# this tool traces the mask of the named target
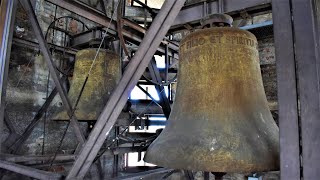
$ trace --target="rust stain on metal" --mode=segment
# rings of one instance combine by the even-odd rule
[[[279,131],[269,110],[262,82],[257,47],[257,41],[254,35],[249,32],[235,28],[222,27],[199,30],[190,34],[180,43],[180,59],[176,97],[172,111],[166,127],[160,135],[150,146],[145,157],[146,161],[164,167],[212,172],[253,172],[279,170]]]

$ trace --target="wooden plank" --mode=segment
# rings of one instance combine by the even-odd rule
[[[272,9],[274,25],[274,33],[276,56],[278,91],[279,122],[280,136],[280,158],[281,180],[300,180],[299,135],[297,100],[296,77],[293,36],[292,28],[291,13],[290,0],[283,0],[279,1],[272,1]]]

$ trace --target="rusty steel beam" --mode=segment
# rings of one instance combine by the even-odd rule
[[[151,59],[170,27],[185,1],[186,0],[166,0],[160,11],[150,27],[133,58],[127,66],[121,79],[116,89],[115,89],[110,97],[108,102],[98,119],[89,137],[72,168],[69,172],[67,179],[83,178],[89,169],[100,149],[115,123],[118,117],[127,101],[129,93],[137,83]]]
[[[65,107],[70,118],[71,125],[72,125],[76,136],[80,144],[84,143],[85,139],[85,137],[83,133],[80,128],[79,124],[75,116],[72,112],[72,106],[67,94],[62,85],[62,83],[60,79],[51,55],[49,51],[49,48],[47,43],[44,38],[42,31],[38,22],[32,6],[30,0],[20,0],[20,2],[23,6],[27,13],[32,26],[39,43],[40,48],[45,59],[48,65],[53,80],[55,84],[62,101]]]

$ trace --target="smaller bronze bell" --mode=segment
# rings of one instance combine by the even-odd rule
[[[75,115],[79,121],[92,121],[97,119],[104,107],[110,95],[116,86],[121,77],[121,69],[120,60],[119,56],[110,50],[100,49],[96,60],[90,75],[81,96],[75,112]],[[90,68],[97,51],[98,50],[94,48],[80,50],[76,55],[76,59],[73,76],[70,89],[68,93],[72,106],[74,106],[79,95],[82,87]],[[64,109],[64,107],[60,107],[55,115],[50,119],[57,120],[69,120],[69,117]]]

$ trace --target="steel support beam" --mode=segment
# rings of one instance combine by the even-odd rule
[[[38,179],[45,180],[58,180],[62,179],[62,175],[50,172],[48,172],[40,170],[25,166],[13,163],[0,160],[0,167],[1,169],[5,169],[13,172],[27,176]]]
[[[24,47],[32,49],[40,49],[39,44],[35,42],[30,41],[25,39],[22,39],[15,37],[14,36],[12,44],[17,46]],[[50,49],[54,49],[55,51],[64,52],[71,55],[76,55],[76,54],[78,50],[74,49],[69,47],[67,48],[50,43],[48,43]]]
[[[217,1],[213,1],[205,3],[203,2],[183,7],[183,8],[178,15],[172,25],[173,28],[176,28],[178,26],[183,26],[184,24],[199,21],[206,15],[205,10],[206,9],[208,10],[208,14],[219,13],[219,2]],[[257,7],[266,5],[271,3],[271,0],[240,0],[242,1],[236,0],[224,0],[223,3],[223,7],[224,13],[225,13],[229,14],[236,11],[240,11],[245,9]]]
[[[315,179],[319,179],[320,175],[320,156],[319,152],[320,146],[320,135],[319,131],[320,127],[320,73],[319,75],[320,67],[319,46],[320,44],[318,35],[320,28],[318,23],[319,17],[319,10],[315,3],[319,3],[315,0],[291,0],[293,22],[295,55],[297,67],[298,84],[298,88],[300,107],[300,122],[301,130],[302,152],[302,157],[303,179],[308,180]]]
[[[17,0],[3,0],[1,1],[0,10],[0,60],[1,64],[0,71],[0,132],[2,132],[4,116],[5,106],[6,102],[5,100],[7,83],[8,75],[9,62],[10,58],[12,40],[13,36],[14,28],[14,23],[16,12],[17,4]],[[0,142],[0,152],[2,147]]]
[[[20,0],[20,2],[23,6],[27,13],[32,26],[39,43],[39,45],[45,60],[46,60],[54,82],[62,101],[65,107],[70,118],[71,124],[72,125],[77,138],[80,143],[80,144],[84,143],[85,139],[84,135],[80,128],[79,124],[76,118],[73,114],[72,107],[71,103],[67,95],[67,93],[64,89],[61,82],[57,71],[48,47],[47,43],[44,38],[42,31],[38,22],[32,6],[30,0]]]
[[[161,105],[163,112],[167,119],[168,119],[171,112],[170,102],[167,96],[166,95],[164,87],[159,85],[155,85],[155,87],[157,91],[158,96],[160,100],[159,103]],[[159,70],[157,67],[156,62],[154,56],[148,66],[149,71],[153,81],[157,82],[160,84],[162,83],[162,79],[161,79]]]
[[[300,180],[300,165],[299,134],[298,111],[298,102],[296,78],[297,78],[296,73],[294,50],[293,34],[291,14],[290,0],[274,0],[272,3],[274,37],[277,63],[276,62],[277,67],[278,97],[279,119],[280,139],[280,164],[281,180]]]
[[[45,0],[47,1],[58,6],[63,8],[69,11],[85,18],[92,21],[105,27],[108,27],[110,22],[112,22],[111,23],[109,28],[114,32],[117,32],[116,25],[116,21],[112,20],[110,21],[110,18],[109,18],[102,12],[93,8],[86,6],[78,1],[55,0]],[[146,31],[146,29],[137,24],[125,19],[123,19],[123,24],[138,32],[138,33],[133,33],[135,31],[128,31],[124,29],[122,31],[124,37],[129,41],[135,44],[137,43],[135,42],[141,43],[143,36],[137,34],[139,33],[144,35]],[[176,44],[163,40],[165,41],[161,41],[165,44],[168,44],[171,51],[175,51],[177,52],[179,48]],[[163,47],[158,47],[157,51],[164,54],[165,52],[165,48]],[[177,54],[173,57],[178,58]]]
[[[112,20],[110,25],[109,26],[110,18],[106,17],[104,12],[102,12],[98,10],[86,5],[80,1],[81,2],[74,0],[46,0],[46,1],[56,5],[65,9],[69,11],[79,15],[86,18],[87,19],[92,21],[105,27],[111,27],[109,28],[115,32],[116,32],[116,22]]]
[[[19,155],[5,154],[1,154],[0,157],[1,160],[3,160],[16,163],[21,163],[25,162],[29,163],[33,161],[50,161],[54,158],[55,161],[71,161],[76,159],[76,155],[57,155],[56,157],[53,155],[41,155],[37,156],[33,155],[32,156],[28,155]]]
[[[112,94],[107,104],[98,119],[94,128],[90,134],[88,139],[68,175],[67,179],[83,178],[93,162],[93,161],[108,135],[127,101],[129,93],[137,83],[144,71],[170,27],[185,1],[183,0],[166,0],[160,11],[150,27],[133,58],[127,66],[121,79],[117,87]]]

